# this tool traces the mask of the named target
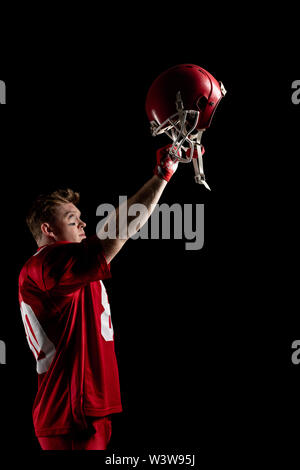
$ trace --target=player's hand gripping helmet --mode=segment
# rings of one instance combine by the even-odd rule
[[[209,127],[216,108],[226,91],[222,83],[217,81],[209,72],[199,66],[191,64],[180,64],[166,70],[155,79],[148,92],[146,99],[146,111],[151,127],[151,132],[153,136],[164,133],[172,139],[173,143],[169,151],[172,156],[181,162],[186,163],[193,161],[196,183],[204,184],[206,188],[210,189],[205,180],[201,147],[201,140],[204,130]]]

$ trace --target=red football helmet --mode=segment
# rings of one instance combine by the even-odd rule
[[[217,81],[209,72],[199,66],[191,64],[180,64],[166,70],[155,79],[148,92],[146,99],[146,112],[150,122],[151,130],[153,136],[163,133],[167,134],[172,140],[173,144],[170,149],[170,154],[182,162],[187,163],[193,160],[195,172],[195,181],[200,184],[204,184],[209,189],[204,176],[201,146],[201,140],[204,130],[209,127],[216,108],[226,91],[222,83]],[[195,145],[197,149],[194,153]]]

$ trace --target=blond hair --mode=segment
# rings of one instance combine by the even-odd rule
[[[46,222],[49,223],[53,223],[55,215],[55,210],[58,205],[65,203],[72,203],[76,206],[79,202],[80,198],[80,194],[76,192],[69,188],[65,189],[59,189],[47,194],[42,194],[37,197],[33,203],[28,213],[26,218],[26,222],[32,234],[37,242],[42,236],[41,225]]]

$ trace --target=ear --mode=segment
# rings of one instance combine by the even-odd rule
[[[55,240],[55,236],[53,230],[50,226],[49,223],[46,222],[41,225],[41,230],[42,234],[46,235],[47,237],[54,238]]]

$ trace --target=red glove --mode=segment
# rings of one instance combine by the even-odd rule
[[[178,166],[178,160],[174,157],[169,154],[169,150],[172,146],[172,144],[169,144],[157,150],[156,154],[157,162],[154,172],[154,174],[167,181],[169,181],[176,170]]]
[[[198,158],[197,146],[195,145],[193,155],[192,159],[193,158]],[[204,147],[201,143],[201,152],[202,156],[204,155],[205,151]],[[188,158],[190,157],[191,149],[189,148],[186,153],[186,154]]]

